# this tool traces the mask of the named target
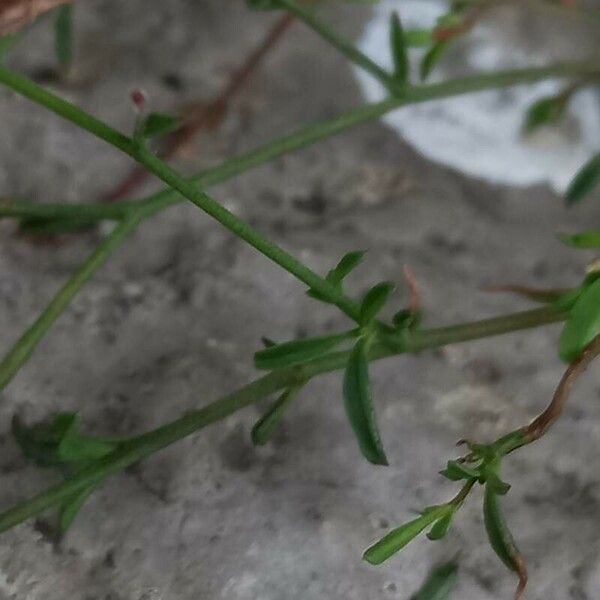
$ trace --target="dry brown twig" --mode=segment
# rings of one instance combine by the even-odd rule
[[[0,0],[0,36],[14,33],[21,29],[33,21],[41,14],[61,5],[70,3],[72,0]]]

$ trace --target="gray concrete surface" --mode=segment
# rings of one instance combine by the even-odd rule
[[[477,490],[443,543],[418,541],[379,569],[361,562],[363,547],[421,507],[452,497],[455,487],[435,474],[456,451],[454,441],[465,436],[488,439],[529,420],[547,403],[563,369],[556,355],[557,326],[385,361],[373,367],[374,390],[390,468],[374,468],[361,459],[343,413],[339,374],[313,381],[287,416],[282,430],[267,448],[253,449],[248,432],[261,410],[251,408],[109,480],[92,498],[63,542],[51,544],[40,521],[21,525],[0,538],[0,599],[5,600],[333,600],[408,599],[432,564],[456,556],[462,569],[455,599],[492,600],[511,597],[516,583],[486,545]],[[0,506],[8,507],[57,477],[25,464],[7,430],[15,411],[32,421],[58,410],[80,410],[90,431],[111,435],[142,431],[206,403],[254,377],[251,358],[262,334],[279,339],[336,329],[345,322],[334,310],[309,301],[301,286],[193,208],[182,204],[144,225],[78,297],[0,399]],[[380,279],[401,280],[402,264],[410,264],[422,283],[427,324],[446,324],[525,308],[525,302],[480,291],[487,284],[511,281],[543,286],[576,284],[592,255],[561,247],[553,232],[594,226],[599,211],[593,200],[569,212],[547,187],[519,189],[488,185],[426,162],[381,124],[372,123],[215,188],[213,195],[316,269],[325,272],[346,250],[369,248],[368,260],[349,285],[356,294]],[[217,90],[227,73],[272,21],[269,15],[246,12],[242,2],[82,0],[77,12],[77,69],[72,84],[55,89],[118,127],[131,127],[128,91],[144,86],[158,110]],[[600,380],[597,369],[580,382],[562,420],[545,440],[507,461],[505,477],[514,485],[504,505],[530,569],[529,600],[592,600],[600,596],[600,477],[596,461],[600,450]],[[345,61],[297,25],[232,110],[219,134],[200,140],[178,166],[188,173],[317,119],[327,118],[361,102],[358,88]],[[128,169],[128,159],[6,90],[0,90],[0,193],[42,201],[95,199]],[[2,350],[6,349],[99,240],[100,233],[81,235],[59,246],[37,246],[15,236],[11,224],[0,223],[0,324]],[[38,23],[15,51],[12,65],[38,78],[52,63],[52,33],[47,21]],[[332,14],[339,28],[354,36],[367,9],[355,6]],[[164,82],[165,74],[181,78],[182,90],[172,90]],[[394,299],[400,307],[408,297],[402,286]]]

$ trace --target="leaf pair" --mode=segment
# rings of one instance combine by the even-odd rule
[[[433,525],[430,535],[430,539],[439,539],[444,536],[447,531],[455,509],[451,504],[445,504],[440,506],[428,507],[419,517],[408,522],[393,530],[365,551],[363,558],[371,564],[376,565],[380,564],[398,552],[424,531],[428,527]]]
[[[78,415],[74,413],[59,413],[48,422],[40,423],[28,427],[24,425],[16,415],[13,419],[12,432],[25,457],[42,467],[59,467],[66,468],[72,473],[108,455],[117,448],[117,443],[85,435],[79,432],[79,422]],[[59,510],[59,533],[64,534],[72,523],[77,513],[94,490],[97,484],[85,488],[63,501]]]
[[[59,413],[49,422],[39,423],[29,427],[25,426],[16,415],[12,420],[12,432],[25,457],[42,467],[78,465],[99,459],[111,453],[117,447],[116,443],[89,436],[79,432],[79,419],[77,413]]]

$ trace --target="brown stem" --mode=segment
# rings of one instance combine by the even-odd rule
[[[278,19],[261,42],[248,56],[242,65],[232,74],[223,90],[213,99],[209,101],[195,101],[186,105],[181,108],[183,126],[167,139],[160,157],[164,160],[170,160],[176,157],[184,148],[188,147],[193,138],[201,132],[212,132],[219,128],[227,113],[231,101],[240,91],[260,65],[269,52],[281,38],[293,22],[293,16],[286,14]],[[145,182],[150,175],[148,171],[141,167],[134,167],[130,174],[105,196],[106,202],[113,202],[130,195]]]
[[[527,443],[530,443],[542,437],[561,415],[565,404],[569,397],[573,386],[581,374],[583,374],[596,357],[600,354],[600,334],[588,345],[579,358],[568,367],[555,391],[551,402],[547,408],[528,426],[523,431]]]

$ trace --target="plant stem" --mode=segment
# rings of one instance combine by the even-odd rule
[[[137,213],[131,212],[126,218],[121,221],[111,233],[92,253],[88,258],[73,274],[63,286],[37,319],[18,340],[0,363],[0,391],[4,388],[12,379],[21,367],[28,359],[34,349],[55,321],[62,313],[75,295],[99,267],[104,264],[110,255],[137,226],[140,219]]]
[[[414,86],[404,89],[401,97],[396,97],[359,107],[330,120],[303,127],[288,135],[234,158],[230,159],[215,167],[200,173],[190,179],[203,189],[223,182],[251,169],[262,165],[287,153],[301,149],[322,140],[338,134],[352,127],[380,117],[387,113],[404,106],[485,90],[537,82],[548,78],[577,76],[587,74],[600,73],[600,62],[588,61],[568,64],[557,64],[545,67],[478,74],[434,84]],[[123,213],[143,205],[146,218],[184,199],[177,191],[168,188],[141,200],[133,202],[121,202],[114,207],[99,203],[91,204],[49,204],[39,205],[12,200],[0,200],[0,217],[29,216],[57,217],[77,216],[101,219],[119,218]],[[4,77],[5,70],[0,69],[0,82],[10,85]]]
[[[293,0],[278,0],[279,5],[304,23],[345,56],[352,62],[366,71],[383,84],[388,91],[395,93],[400,93],[401,89],[390,74],[362,52],[351,42],[340,35],[327,25],[317,18],[312,10],[303,7]]]
[[[600,71],[600,63],[583,62],[563,65],[476,75],[442,83],[406,88],[403,98],[391,98],[381,102],[357,108],[331,120],[302,128],[292,134],[225,162],[187,181],[176,175],[178,183],[185,183],[187,190],[194,183],[202,187],[214,185],[276,158],[287,152],[296,150],[338,133],[350,127],[378,117],[400,106],[498,87],[533,82],[547,78]],[[0,391],[7,384],[30,355],[36,345],[82,285],[127,236],[109,238],[90,256],[8,354],[0,364]],[[132,228],[142,219],[148,218],[183,199],[177,190],[166,189],[143,200],[132,202],[121,202],[113,206],[104,204],[38,204],[0,200],[0,216],[77,217],[105,219],[120,218],[134,210],[135,216]],[[0,67],[0,82],[10,86],[31,99],[46,106],[58,114],[81,126],[128,153],[137,153],[137,146],[126,137],[24,78]],[[245,226],[216,202],[210,201],[215,209]],[[308,270],[302,274],[310,278],[310,286],[314,288],[317,276]],[[77,275],[85,271],[86,276],[83,280]],[[96,260],[97,253],[102,254],[102,260]],[[346,309],[356,310],[348,303]],[[154,161],[159,160],[148,153]]]
[[[168,424],[140,436],[91,467],[13,507],[0,514],[0,533],[60,503],[77,492],[91,485],[97,485],[105,478],[211,424],[224,419],[233,413],[263,399],[271,394],[306,381],[321,374],[344,368],[349,356],[349,352],[336,352],[297,368],[274,371],[201,409],[191,412]],[[566,315],[550,307],[446,327],[412,332],[403,347],[391,348],[387,345],[374,345],[369,350],[369,360],[375,360],[391,356],[515,331],[535,327],[564,319]]]

